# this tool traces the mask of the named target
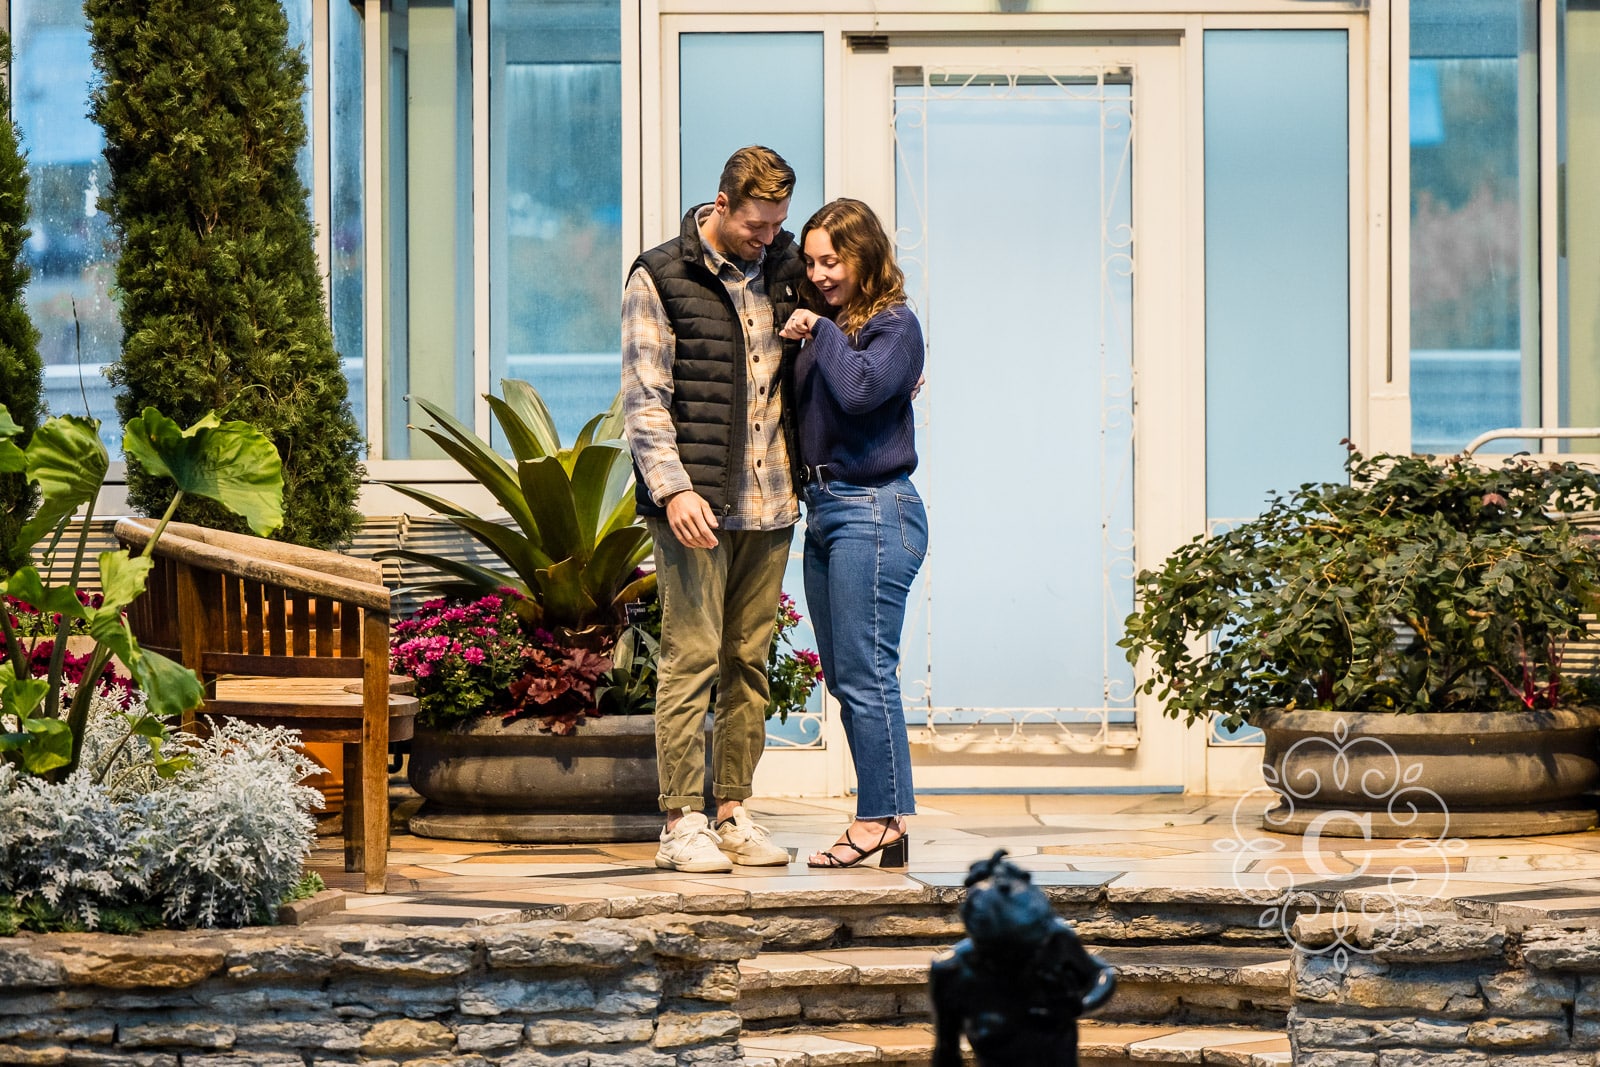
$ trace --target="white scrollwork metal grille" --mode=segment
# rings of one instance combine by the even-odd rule
[[[919,739],[938,748],[971,752],[1018,749],[1101,751],[1136,747],[1139,739],[1132,672],[1116,644],[1131,603],[1135,565],[1133,520],[1134,388],[1132,321],[1134,242],[1131,187],[1133,172],[1134,76],[1130,67],[1065,69],[972,70],[897,68],[894,110],[896,169],[900,177],[896,251],[914,301],[928,294],[933,265],[929,237],[939,235],[940,220],[929,216],[929,144],[939,131],[929,111],[966,96],[1019,109],[1042,106],[1097,114],[1099,154],[1099,310],[1096,345],[1099,357],[1099,425],[1097,462],[1100,542],[1100,698],[1038,707],[999,707],[942,705],[934,678],[959,667],[926,654],[926,672],[911,669],[918,654],[932,649],[933,612],[923,611],[924,631],[906,634],[904,696],[908,722],[923,721]],[[932,353],[938,353],[941,316],[962,312],[926,303],[920,308]],[[923,597],[934,602],[936,568],[923,575]],[[918,401],[919,433],[928,427],[927,397]],[[1050,181],[1050,174],[1011,175],[1015,181]],[[1010,387],[1027,389],[1026,379]]]

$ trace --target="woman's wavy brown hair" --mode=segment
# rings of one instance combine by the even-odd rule
[[[850,267],[858,283],[857,293],[846,306],[837,309],[829,308],[809,279],[809,270],[802,284],[802,293],[809,308],[832,319],[847,335],[859,331],[873,316],[890,307],[906,302],[903,273],[896,263],[892,245],[879,219],[870,207],[858,199],[838,198],[824,205],[811,216],[802,228],[800,240],[802,250],[809,232],[820,229],[827,233],[839,258]]]

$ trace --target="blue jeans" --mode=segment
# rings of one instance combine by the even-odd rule
[[[806,486],[805,588],[828,691],[837,698],[858,781],[857,819],[879,819],[916,812],[910,756],[898,670],[900,639],[910,587],[928,547],[928,526],[923,502],[908,477],[877,487],[859,486],[825,478]]]

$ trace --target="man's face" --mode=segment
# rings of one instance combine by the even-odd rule
[[[713,243],[721,254],[749,261],[757,259],[776,237],[787,218],[789,201],[774,202],[751,199],[744,202],[735,209],[731,207],[725,194],[718,192],[712,217]]]

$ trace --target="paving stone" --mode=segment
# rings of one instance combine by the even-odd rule
[[[854,967],[847,963],[831,959],[820,954],[764,951],[755,958],[740,962],[741,988],[746,990],[843,984],[853,979]]]

